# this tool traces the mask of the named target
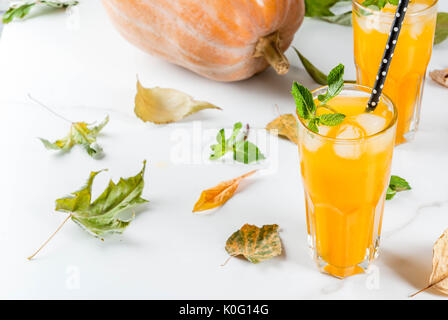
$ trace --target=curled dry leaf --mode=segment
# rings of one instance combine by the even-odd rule
[[[285,114],[280,116],[271,122],[266,126],[266,130],[268,130],[271,134],[272,130],[277,130],[279,136],[283,136],[287,138],[296,144],[298,144],[298,125],[296,117],[292,114]]]
[[[434,245],[433,250],[433,260],[432,273],[430,277],[429,285],[425,288],[410,296],[412,297],[419,293],[431,288],[434,288],[443,293],[448,295],[448,228],[437,241]]]
[[[443,86],[448,87],[448,67],[447,69],[441,70],[435,70],[431,72],[430,73],[430,77],[436,82],[442,85]]]
[[[216,109],[221,110],[221,108],[207,102],[194,100],[192,97],[180,91],[174,89],[154,87],[155,88],[144,88],[138,80],[137,82],[137,93],[135,99],[135,112],[137,116],[145,122],[149,121],[158,124],[164,124],[178,121],[194,113],[204,109]]]
[[[282,246],[278,231],[278,225],[275,224],[271,225],[265,225],[261,228],[253,225],[245,224],[241,229],[232,234],[226,243],[226,250],[230,256],[235,256],[242,255],[249,261],[253,263],[258,263],[272,258],[278,256],[282,253]]]
[[[72,123],[69,134],[65,137],[54,142],[51,142],[43,138],[39,138],[46,148],[50,150],[59,150],[63,152],[67,152],[75,145],[80,145],[84,147],[84,148],[91,157],[98,158],[102,155],[103,149],[96,143],[96,139],[101,130],[105,127],[109,120],[109,115],[99,125],[95,126],[88,124],[84,122],[80,122]]]
[[[206,190],[202,192],[200,197],[193,208],[193,212],[203,211],[215,208],[221,206],[231,198],[240,184],[241,180],[255,173],[258,170],[254,170],[239,177],[223,182],[212,188]]]

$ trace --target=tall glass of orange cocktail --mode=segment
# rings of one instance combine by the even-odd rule
[[[390,171],[396,131],[397,111],[390,99],[383,95],[375,111],[367,113],[366,108],[372,88],[357,85],[345,84],[340,94],[322,106],[317,100],[318,96],[325,93],[327,86],[312,92],[317,106],[316,114],[341,113],[345,115],[343,122],[336,126],[330,127],[320,125],[317,133],[311,130],[304,120],[299,117],[299,148],[301,171],[304,185],[309,243],[313,251],[314,258],[322,271],[341,278],[363,272],[376,255],[380,238],[382,217],[386,192],[390,177]]]
[[[407,10],[406,16],[401,29],[400,37],[395,50],[394,57],[389,70],[387,79],[384,85],[384,93],[392,99],[396,106],[399,114],[398,119],[396,140],[397,144],[411,140],[418,127],[422,97],[427,66],[431,57],[437,16],[437,0],[412,0]],[[396,7],[389,4],[381,10],[377,10],[363,6],[364,0],[353,0],[354,52],[358,83],[367,86],[373,86],[378,72],[395,13]]]

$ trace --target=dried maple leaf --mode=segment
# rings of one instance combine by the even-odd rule
[[[278,134],[287,138],[296,144],[298,144],[298,125],[296,117],[292,114],[285,114],[280,116],[271,122],[266,126],[266,130],[267,130],[271,133],[275,130],[277,130]]]
[[[430,288],[434,288],[443,293],[448,295],[448,228],[437,241],[434,245],[433,250],[433,268],[431,276],[430,275],[429,285],[425,288],[412,295],[413,296]]]
[[[144,88],[137,80],[137,93],[135,99],[135,112],[137,116],[145,122],[149,121],[158,124],[164,124],[178,121],[194,113],[204,109],[216,109],[221,110],[221,108],[207,102],[194,100],[192,97],[180,91],[172,89],[155,87],[156,88]]]
[[[241,229],[232,234],[226,243],[226,250],[230,256],[235,256],[242,255],[249,261],[253,263],[258,263],[272,258],[281,254],[282,252],[282,247],[280,238],[278,232],[278,225],[275,224],[271,225],[265,225],[261,228],[253,225],[245,224]]]
[[[431,72],[430,73],[430,77],[436,82],[443,86],[448,87],[448,67],[447,69],[441,70],[435,70]]]
[[[27,259],[31,260],[55,235],[70,218],[73,221],[93,236],[100,237],[112,233],[122,233],[134,218],[134,213],[129,217],[122,216],[121,213],[125,210],[131,209],[138,205],[149,202],[141,196],[144,186],[144,174],[146,166],[146,161],[144,161],[142,170],[135,176],[127,178],[121,178],[118,183],[114,183],[111,179],[107,187],[99,197],[92,202],[92,185],[96,176],[102,171],[91,172],[86,185],[79,190],[67,197],[56,200],[56,211],[65,212],[70,213],[63,222],[43,245],[32,255]]]
[[[222,205],[226,202],[232,197],[239,185],[242,180],[256,172],[256,169],[239,177],[226,181],[222,182],[216,186],[212,188],[203,191],[200,197],[193,208],[193,212],[203,211],[211,209],[218,207]]]

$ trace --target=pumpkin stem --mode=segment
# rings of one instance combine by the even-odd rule
[[[277,73],[281,75],[286,74],[289,70],[289,62],[286,57],[280,49],[280,39],[279,32],[277,31],[269,35],[261,38],[256,45],[255,50],[254,57],[264,57],[267,62],[275,69]]]

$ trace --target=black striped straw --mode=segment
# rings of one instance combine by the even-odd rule
[[[379,102],[383,89],[395,49],[401,29],[409,3],[409,0],[400,0],[396,11],[394,21],[393,21],[388,40],[375,82],[371,96],[368,103],[367,110],[368,112],[374,111]]]

